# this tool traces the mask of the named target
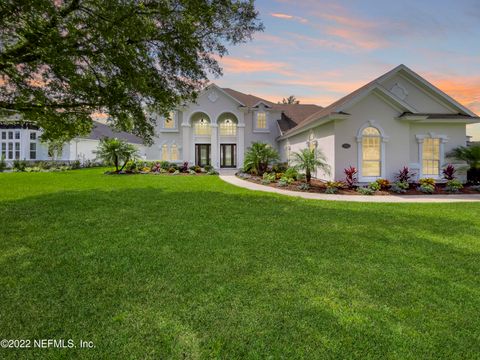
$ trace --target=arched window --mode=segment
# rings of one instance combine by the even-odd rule
[[[210,124],[208,120],[204,118],[201,118],[197,121],[196,121],[194,125],[195,135],[202,136],[209,136],[211,133],[211,129]]]
[[[164,128],[167,129],[174,129],[176,125],[175,124],[175,113],[174,111],[170,111],[168,116],[164,119]]]
[[[161,160],[163,161],[167,161],[169,160],[168,155],[168,145],[164,144],[163,146],[162,144],[161,151],[162,149]]]
[[[170,160],[173,161],[177,161],[179,156],[178,155],[178,148],[176,144],[172,144],[170,150]]]
[[[237,128],[236,123],[231,119],[228,118],[221,122],[220,123],[220,135],[223,136],[236,136],[236,132]]]
[[[361,142],[361,177],[368,178],[381,177],[382,167],[382,139],[380,131],[374,127],[370,126],[365,128],[362,132],[361,137],[362,137]]]

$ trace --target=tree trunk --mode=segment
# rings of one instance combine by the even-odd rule
[[[311,173],[309,169],[307,169],[306,172],[306,179],[307,183],[310,183],[311,179]]]
[[[119,171],[118,166],[118,157],[116,154],[114,158],[114,163],[116,168],[116,172],[117,172]]]

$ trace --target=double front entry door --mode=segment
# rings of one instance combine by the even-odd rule
[[[220,167],[225,168],[236,168],[236,156],[237,158],[236,149],[236,144],[220,144]],[[203,167],[206,165],[211,165],[211,144],[195,144],[195,157],[196,165]]]

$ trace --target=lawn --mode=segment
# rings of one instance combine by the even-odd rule
[[[100,168],[59,173],[0,173],[0,339],[68,339],[93,341],[94,349],[0,349],[0,358],[172,359],[296,359],[300,358],[455,359],[478,358],[480,353],[480,204],[375,204],[311,201],[236,188],[212,176],[105,176]]]

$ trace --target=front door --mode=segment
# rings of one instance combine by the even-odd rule
[[[203,167],[207,165],[210,165],[210,161],[211,145],[209,144],[195,144],[195,149],[196,165]]]
[[[221,168],[236,168],[236,144],[221,144],[220,147],[220,164]]]

